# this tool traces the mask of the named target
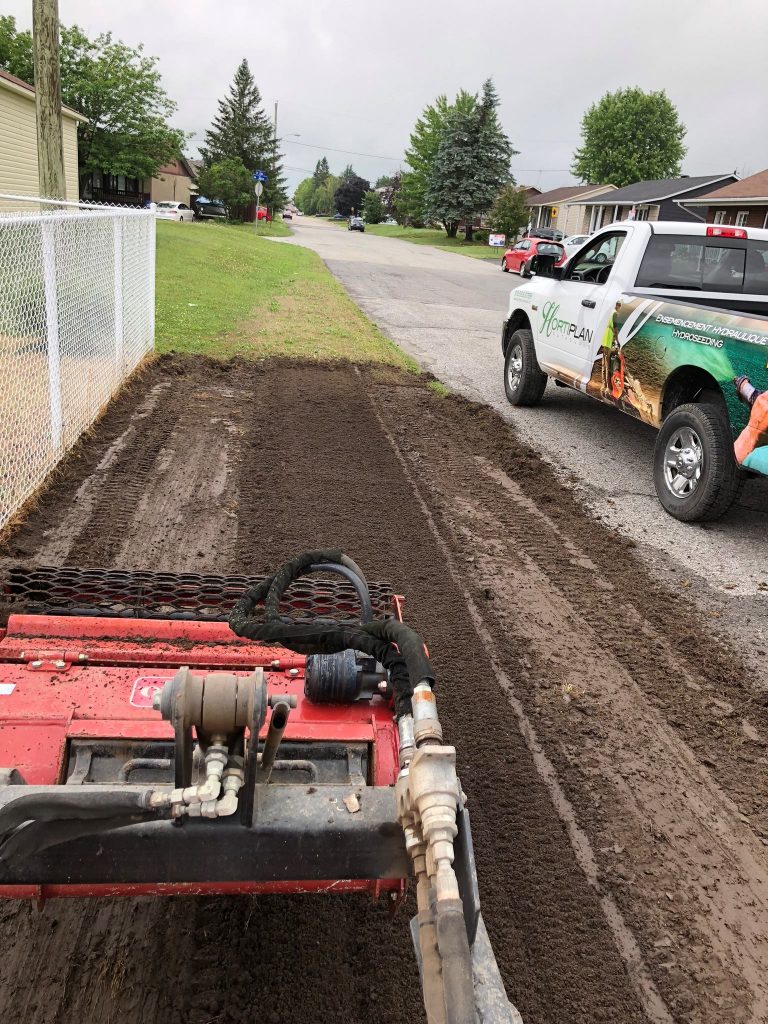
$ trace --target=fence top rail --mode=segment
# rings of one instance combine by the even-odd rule
[[[22,210],[0,210],[0,228],[34,224],[112,219],[116,217],[155,220],[155,210],[93,203],[71,202],[4,193],[0,193],[0,201],[16,201],[34,204],[50,204],[55,208],[30,212]]]

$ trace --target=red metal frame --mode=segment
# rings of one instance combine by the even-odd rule
[[[298,702],[289,719],[284,739],[369,743],[374,786],[393,786],[399,769],[397,732],[389,703],[378,697],[345,705],[314,705],[303,696],[305,658],[279,647],[269,648],[234,636],[225,622],[118,619],[114,618],[12,615],[0,635],[0,766],[17,767],[29,785],[49,785],[63,782],[66,749],[70,739],[173,739],[173,730],[152,707],[152,693],[182,665],[198,669],[226,667],[245,676],[256,667],[264,667],[270,694],[294,694]],[[42,899],[65,896],[211,894],[355,891],[403,893],[404,879],[341,880],[323,882],[174,884],[87,886],[0,886],[0,897]],[[396,612],[401,617],[403,599],[395,598]]]

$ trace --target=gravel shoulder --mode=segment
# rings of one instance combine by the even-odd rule
[[[509,993],[528,1024],[690,1022],[740,1024],[768,1018],[768,901],[765,844],[768,840],[768,716],[740,654],[719,640],[688,592],[657,581],[629,539],[593,519],[576,497],[492,410],[457,396],[439,397],[417,376],[385,368],[172,359],[160,359],[127,389],[68,459],[33,513],[0,550],[3,559],[227,573],[266,571],[302,548],[338,545],[406,596],[406,618],[428,641],[439,676],[441,716],[458,751],[461,778],[470,800],[484,913]],[[194,898],[49,903],[42,914],[30,905],[0,904],[0,931],[7,953],[0,964],[0,1010],[30,1024],[110,1021],[237,1024],[252,1020],[365,1024],[422,1020],[421,999],[405,921],[364,900],[327,896],[247,899]]]

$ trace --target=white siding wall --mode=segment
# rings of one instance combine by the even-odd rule
[[[32,92],[27,96],[6,87],[0,78],[0,192],[35,196],[39,195],[35,101]],[[77,200],[79,195],[77,147],[77,123],[72,117],[65,114],[63,118],[63,135],[66,189],[66,200]],[[0,207],[7,209],[15,204],[0,202]]]

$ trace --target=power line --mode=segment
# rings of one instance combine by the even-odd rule
[[[282,144],[291,145],[296,145],[325,151],[378,159],[387,160],[400,163],[404,163],[404,157],[393,158],[393,157],[348,150],[335,148],[323,145],[318,145],[301,142],[291,139],[284,138],[280,140]]]

